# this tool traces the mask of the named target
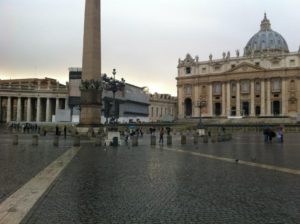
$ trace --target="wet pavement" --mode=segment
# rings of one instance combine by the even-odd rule
[[[262,136],[254,134],[236,135],[231,142],[200,144],[194,145],[190,137],[187,145],[183,146],[179,144],[180,136],[174,136],[173,151],[166,150],[161,147],[150,147],[150,141],[149,136],[145,136],[140,142],[140,146],[135,148],[124,146],[115,149],[107,147],[97,148],[90,144],[83,144],[80,151],[58,179],[47,195],[42,199],[38,205],[27,217],[24,223],[36,224],[59,223],[80,223],[84,224],[91,223],[233,223],[241,224],[260,223],[265,224],[300,223],[300,176],[266,169],[204,158],[195,155],[176,152],[176,149],[213,155],[295,169],[299,169],[300,159],[300,140],[297,133],[286,135],[284,144],[277,143],[265,144],[262,140]]]
[[[69,138],[65,140],[63,139],[60,140],[60,147],[53,147],[53,136],[49,135],[40,137],[38,146],[32,146],[32,134],[25,134],[19,135],[19,144],[15,146],[12,143],[12,135],[7,132],[1,131],[0,136],[0,203],[21,187],[33,177],[46,167],[70,147],[72,143],[71,139]]]

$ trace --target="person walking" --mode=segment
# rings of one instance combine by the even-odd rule
[[[277,137],[280,143],[283,143],[283,129],[284,128],[280,127],[277,133]]]
[[[163,144],[164,138],[163,140],[164,134],[164,129],[163,126],[160,130],[160,131],[159,135],[160,133],[159,144]]]

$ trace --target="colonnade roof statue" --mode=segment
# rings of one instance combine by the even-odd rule
[[[264,18],[261,23],[261,27],[259,32],[254,35],[249,41],[246,46],[244,50],[244,56],[258,55],[264,52],[275,53],[279,53],[283,52],[288,53],[289,49],[287,43],[281,34],[271,29],[271,24],[265,12],[264,17]]]

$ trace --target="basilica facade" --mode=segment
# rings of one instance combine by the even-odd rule
[[[265,13],[264,18],[261,23],[260,30],[248,42],[245,48],[242,56],[237,49],[234,56],[230,56],[230,52],[224,53],[222,59],[214,59],[211,54],[208,61],[199,61],[199,57],[193,57],[188,53],[184,60],[179,59],[178,64],[177,88],[178,94],[178,115],[179,119],[193,117],[222,117],[226,118],[235,117],[296,117],[300,112],[300,51],[294,52],[290,52],[287,44],[284,38],[278,33],[271,29],[271,24]]]

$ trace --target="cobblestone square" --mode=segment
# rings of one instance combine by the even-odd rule
[[[31,224],[60,223],[167,223],[257,223],[268,224],[291,223],[295,224],[300,222],[300,196],[300,182],[299,175],[253,166],[210,158],[205,158],[198,155],[212,155],[217,157],[250,162],[278,167],[282,167],[299,172],[300,161],[297,134],[288,134],[284,144],[275,143],[269,144],[264,144],[260,136],[254,134],[234,136],[233,141],[223,143],[193,144],[192,138],[188,138],[187,144],[183,146],[179,143],[179,135],[173,136],[173,147],[162,146],[150,147],[150,135],[139,140],[139,147],[121,146],[117,148],[107,147],[96,147],[86,141],[81,145],[81,149],[71,162],[63,171],[49,191],[30,212],[23,222]],[[47,161],[55,160],[61,149],[51,149],[47,154]],[[29,154],[22,159],[24,164],[33,163],[30,149],[25,147],[24,151]],[[13,179],[21,182],[9,191],[10,193],[24,182],[22,173]],[[2,186],[11,185],[1,176],[2,183],[1,195],[5,194]],[[41,169],[46,165],[45,161],[36,170]],[[33,171],[29,170],[27,176],[33,176]]]

